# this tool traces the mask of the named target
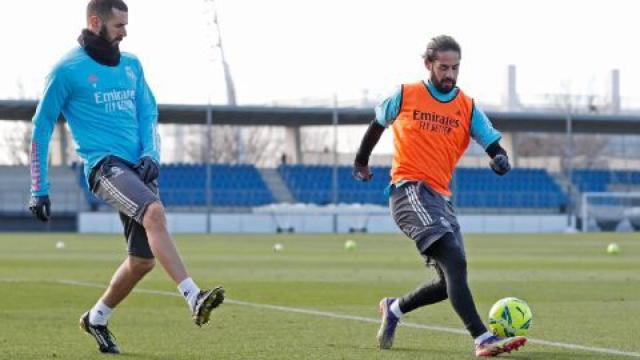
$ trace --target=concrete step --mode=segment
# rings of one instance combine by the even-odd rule
[[[278,169],[272,168],[258,168],[259,171],[263,179],[275,198],[276,202],[281,203],[294,203],[296,202],[294,197],[277,170]]]

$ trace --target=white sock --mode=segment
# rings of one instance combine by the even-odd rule
[[[103,303],[102,300],[99,300],[90,311],[89,316],[89,322],[93,325],[106,325],[108,321],[111,316],[113,310]]]
[[[185,299],[189,305],[190,309],[193,309],[198,295],[200,291],[200,289],[194,282],[190,276],[184,280],[178,285],[178,289]]]
[[[403,314],[399,307],[399,299],[397,299],[393,301],[389,308],[392,313],[399,319],[403,316]]]
[[[477,345],[480,344],[492,336],[494,335],[490,332],[488,331],[474,339],[474,343]]]

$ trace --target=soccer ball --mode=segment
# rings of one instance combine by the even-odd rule
[[[532,313],[527,303],[515,297],[508,297],[500,300],[493,305],[489,313],[489,327],[494,334],[505,337],[522,336],[526,335],[532,323]]]

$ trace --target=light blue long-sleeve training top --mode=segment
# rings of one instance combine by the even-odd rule
[[[137,57],[128,53],[121,53],[120,64],[112,67],[100,64],[92,59],[80,46],[71,51],[59,61],[48,76],[43,96],[39,103],[33,119],[33,129],[31,154],[31,195],[47,195],[49,191],[48,176],[48,147],[55,124],[60,114],[63,114],[68,123],[77,146],[75,151],[84,160],[84,171],[87,179],[94,166],[107,155],[114,155],[132,163],[137,163],[142,156],[149,156],[159,163],[159,139],[157,133],[157,121],[158,113],[155,99],[145,80],[142,67]]]
[[[473,139],[486,150],[488,146],[502,137],[501,133],[493,127],[490,121],[483,111],[475,105],[473,109],[470,132]],[[400,86],[392,95],[381,102],[375,109],[376,115],[376,121],[381,125],[387,127],[395,120],[399,113],[401,104],[400,104],[402,96]],[[455,88],[451,91],[447,93],[443,93],[437,90],[430,81],[424,82],[429,90],[439,101],[446,102],[454,98],[458,93],[459,89]]]

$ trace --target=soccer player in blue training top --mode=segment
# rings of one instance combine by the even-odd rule
[[[224,289],[219,286],[209,290],[201,290],[189,275],[167,229],[165,211],[158,195],[157,179],[159,174],[159,142],[156,128],[158,114],[155,99],[145,80],[140,61],[132,54],[119,52],[119,44],[127,34],[128,8],[122,0],[90,0],[87,7],[87,26],[78,38],[79,46],[73,49],[57,63],[49,75],[44,92],[33,119],[33,132],[31,150],[31,191],[30,210],[41,221],[48,221],[51,215],[47,174],[48,147],[54,126],[61,112],[67,121],[77,144],[77,152],[84,162],[84,170],[91,192],[119,211],[128,247],[128,255],[113,276],[107,289],[91,310],[82,315],[79,326],[96,340],[100,351],[104,353],[120,353],[119,348],[107,326],[113,310],[154,266],[156,257],[177,286],[187,302],[196,325],[201,326],[209,321],[211,311],[224,301]]]
[[[460,45],[451,37],[443,35],[431,39],[424,55],[424,64],[430,73],[429,80],[403,85],[376,109],[376,116],[364,136],[354,163],[354,178],[365,182],[372,177],[368,167],[369,156],[385,128],[391,125],[394,137],[394,155],[391,173],[390,204],[393,218],[400,229],[415,242],[418,251],[436,271],[438,278],[421,286],[400,298],[383,298],[380,303],[382,322],[377,338],[381,349],[388,349],[392,347],[396,326],[403,315],[418,308],[442,301],[449,298],[454,309],[475,341],[476,356],[493,356],[519,348],[527,341],[524,337],[500,338],[487,331],[477,312],[467,281],[467,266],[462,235],[450,197],[449,183],[458,161],[465,151],[471,138],[481,144],[491,158],[490,167],[499,175],[505,175],[510,169],[507,153],[499,144],[501,134],[493,128],[485,114],[456,85],[461,55]]]

